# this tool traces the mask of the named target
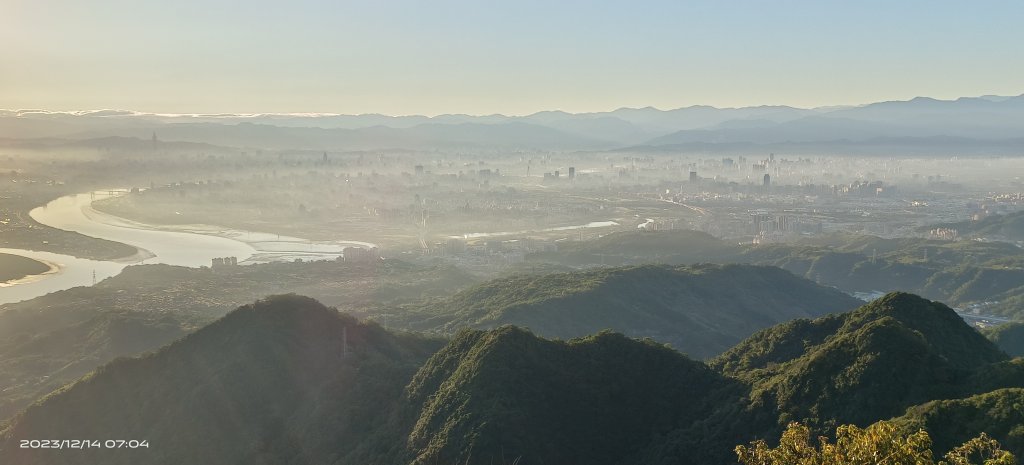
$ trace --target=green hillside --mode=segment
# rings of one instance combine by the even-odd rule
[[[1008,388],[960,399],[932,401],[909,409],[906,414],[896,419],[897,423],[902,424],[905,430],[925,429],[931,433],[935,450],[947,450],[983,432],[1000,441],[1004,448],[1016,452],[1018,457],[1024,449],[1024,388]]]
[[[987,328],[983,332],[985,335],[1009,355],[1016,357],[1024,356],[1024,323],[1010,323]]]
[[[230,310],[269,293],[301,292],[327,303],[365,316],[378,306],[397,301],[419,300],[429,296],[447,295],[474,282],[473,278],[453,267],[420,266],[397,260],[388,260],[372,267],[336,261],[266,264],[223,268],[216,270],[157,265],[130,266],[117,276],[101,281],[95,286],[71,288],[19,303],[0,305],[0,421],[6,419],[35,400],[118,357],[139,355],[157,349],[222,316]]]
[[[643,232],[617,232],[592,241],[569,244],[555,253],[534,254],[527,258],[533,263],[552,263],[586,267],[651,263],[662,263],[676,265],[702,262],[719,263],[744,263],[779,267],[823,285],[837,288],[845,292],[898,291],[910,292],[960,307],[983,304],[985,313],[1024,319],[1024,249],[1005,242],[945,241],[911,238],[888,239],[872,236],[839,233],[802,239],[795,243],[744,245],[726,242],[697,231],[672,230]]]
[[[492,328],[507,324],[525,327],[543,336],[567,339],[589,335],[608,329],[633,337],[649,337],[696,358],[707,358],[720,353],[757,330],[794,319],[811,317],[854,308],[862,302],[833,289],[822,287],[778,268],[744,265],[702,265],[676,267],[651,265],[543,275],[520,275],[494,280],[468,289],[409,316],[409,326],[418,329],[434,329],[450,333],[460,328]]]
[[[0,385],[5,386],[0,397],[0,419],[9,418],[30,403],[67,383],[75,380],[119,356],[141,354],[172,342],[188,332],[180,320],[172,316],[146,315],[133,312],[112,310],[68,317],[53,328],[35,333],[16,333],[0,340]],[[0,320],[10,323],[9,329],[16,332],[18,321],[13,318],[0,316]],[[50,320],[44,315],[35,315],[39,319]],[[75,321],[79,316],[84,320]],[[33,315],[23,315],[27,319]]]
[[[1021,390],[1024,386],[1024,359],[1011,359],[945,306],[910,294],[895,293],[847,313],[794,321],[763,330],[705,365],[664,345],[608,332],[566,341],[545,339],[517,327],[461,331],[448,341],[391,333],[300,296],[278,296],[243,307],[155,353],[134,359],[119,359],[27,408],[0,431],[0,463],[35,464],[321,463],[328,464],[537,464],[560,463],[672,465],[735,463],[734,447],[761,439],[774,441],[792,420],[804,423],[816,434],[831,435],[840,424],[866,425],[891,418],[909,434],[921,426],[934,435],[933,451],[941,452],[985,432],[1016,454],[1021,454]],[[145,438],[150,449],[62,451],[18,448],[20,438]]]
[[[816,428],[831,429],[842,423],[862,424],[900,414],[907,407],[933,399],[954,396],[962,392],[974,372],[985,366],[1007,360],[1007,356],[966,323],[949,307],[910,294],[893,293],[849,313],[807,322],[795,322],[760,332],[712,361],[711,366],[752,385],[752,401],[756,404],[774,405],[780,413],[780,421],[800,420]]]
[[[412,464],[455,463],[514,463],[525,464],[560,463],[615,464],[641,450],[651,438],[689,424],[708,415],[718,404],[737,400],[735,383],[670,349],[650,342],[641,342],[608,332],[567,342],[543,340],[512,326],[488,332],[465,332],[427,363],[409,387],[410,399],[423,406],[409,443],[417,452]]]
[[[138,359],[120,359],[26,409],[4,432],[0,462],[24,464],[44,463],[167,464],[198,463],[319,463],[327,457],[349,463],[394,463],[404,452],[399,412],[403,389],[421,364],[441,345],[438,341],[388,333],[375,324],[365,324],[302,296],[279,296],[237,309],[218,321],[153,354]],[[18,438],[146,439],[149,449],[64,451],[18,449]]]

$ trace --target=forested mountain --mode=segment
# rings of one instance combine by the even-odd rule
[[[450,334],[458,328],[492,328],[507,324],[525,327],[541,336],[567,339],[586,336],[608,328],[632,337],[650,337],[700,360],[719,354],[759,329],[798,318],[807,318],[854,308],[862,302],[838,291],[818,285],[775,267],[703,264],[677,267],[653,265],[540,275],[524,274],[493,280],[466,290],[440,302],[435,302],[408,317],[408,327],[416,329],[439,329]]]
[[[528,258],[535,263],[556,263],[584,267],[648,263],[685,264],[699,262],[724,263],[745,263],[776,266],[823,285],[835,287],[846,292],[907,291],[963,308],[983,304],[985,313],[1024,319],[1024,249],[1006,242],[946,241],[911,238],[889,239],[864,235],[835,234],[806,239],[792,244],[741,245],[720,240],[702,232],[672,230],[660,231],[612,233],[596,240],[578,244],[569,244],[555,253],[539,253]]]
[[[280,296],[245,306],[154,354],[134,359],[119,359],[28,408],[3,433],[6,439],[0,462],[24,464],[42,463],[171,464],[194,463],[398,463],[404,451],[399,410],[404,388],[418,368],[442,345],[440,341],[389,333],[374,324],[365,324],[302,296]],[[18,448],[18,438],[102,439],[148,440],[149,447],[132,450],[34,450]]]
[[[416,454],[412,464],[457,463],[564,463],[617,464],[641,452],[652,438],[689,426],[712,413],[720,405],[738,401],[740,384],[725,378],[701,364],[661,345],[629,339],[617,334],[606,333],[567,342],[544,340],[513,326],[486,332],[463,332],[422,368],[407,390],[414,405],[423,407],[408,442]]]
[[[1003,447],[1015,452],[1019,458],[1024,450],[1024,389],[1018,387],[994,390],[986,393],[958,399],[932,401],[909,409],[906,414],[898,418],[897,422],[903,424],[906,430],[925,429],[931,433],[935,450],[947,450],[982,432],[999,439]]]
[[[423,267],[398,260],[389,261],[370,267],[335,261],[296,263],[273,263],[211,270],[159,265],[130,266],[118,275],[88,287],[76,287],[19,303],[0,305],[0,421],[8,418],[35,400],[118,357],[139,355],[159,348],[209,323],[242,304],[267,293],[300,292],[332,305],[344,305],[347,310],[357,313],[365,307],[385,304],[397,300],[416,300],[468,286],[476,279],[453,267]]]
[[[760,332],[711,362],[711,366],[752,384],[752,402],[776,405],[783,419],[800,420],[818,427],[835,428],[835,422],[860,424],[900,414],[905,408],[931,399],[952,397],[963,393],[975,372],[985,366],[1007,360],[1008,356],[966,324],[951,308],[910,294],[893,293],[849,313],[831,316],[812,321],[796,321]]]
[[[389,332],[298,296],[273,297],[244,307],[152,355],[118,360],[33,405],[10,422],[0,434],[0,462],[28,464],[83,463],[177,463],[480,464],[505,463],[686,464],[733,463],[733,446],[778,435],[790,420],[804,421],[821,434],[830,434],[832,425],[854,423],[862,426],[893,417],[907,429],[923,426],[934,432],[936,452],[986,431],[1015,453],[1021,453],[1020,387],[1024,387],[1024,362],[1012,360],[966,324],[947,306],[898,292],[848,313],[783,324],[760,332],[707,365],[651,341],[639,341],[608,332],[566,342],[547,340],[515,327],[462,331],[448,342]],[[21,449],[18,442],[30,438],[115,438],[147,440],[148,450],[71,450]]]

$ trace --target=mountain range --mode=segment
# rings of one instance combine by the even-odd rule
[[[910,294],[894,293],[856,310],[812,320],[802,319],[763,330],[705,365],[660,344],[607,332],[567,341],[548,340],[511,325],[491,330],[464,330],[447,340],[390,332],[299,296],[275,296],[241,308],[151,355],[116,361],[37,402],[6,424],[0,435],[0,459],[5,463],[32,464],[95,463],[119,464],[230,463],[491,464],[495,463],[692,464],[733,462],[733,446],[777,435],[791,419],[804,421],[822,435],[833,425],[891,419],[907,428],[935,428],[937,452],[985,431],[1018,455],[1024,442],[1023,363],[1008,357],[945,306]],[[22,439],[145,439],[147,447],[128,449],[47,450],[18,447]]]
[[[0,400],[0,421],[7,419],[37,399],[119,357],[138,355],[161,347],[224,315],[227,311],[264,293],[299,292],[368,317],[388,312],[389,327],[449,336],[464,328],[488,329],[511,323],[529,326],[532,331],[553,337],[571,338],[611,329],[636,337],[649,337],[702,359],[716,355],[758,330],[795,318],[812,317],[856,307],[860,301],[777,268],[735,265],[653,266],[608,269],[589,272],[513,275],[474,285],[474,278],[452,267],[423,267],[397,260],[389,260],[372,269],[348,266],[343,262],[275,263],[234,268],[217,272],[164,265],[131,266],[119,275],[89,287],[78,287],[23,302],[0,306]],[[735,288],[745,289],[743,294],[730,291]]]
[[[355,115],[325,114],[256,114],[170,115],[118,110],[60,112],[40,110],[0,110],[0,140],[61,139],[72,145],[90,140],[117,137],[149,140],[155,133],[161,141],[202,143],[228,147],[255,147],[276,150],[344,150],[493,148],[523,150],[704,150],[725,151],[754,148],[782,148],[793,151],[811,151],[868,152],[894,146],[910,150],[948,147],[958,153],[1015,151],[1024,146],[1024,95],[1012,97],[988,96],[942,100],[920,97],[905,101],[887,101],[858,106],[803,109],[785,106],[722,108],[701,105],[668,110],[652,108],[623,108],[609,112],[581,113],[546,111],[524,116],[486,115],[390,116],[373,114]]]

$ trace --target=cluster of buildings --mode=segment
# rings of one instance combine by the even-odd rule
[[[875,181],[871,182],[865,181],[859,181],[847,185],[835,186],[835,191],[837,195],[845,195],[865,197],[894,197],[897,191],[896,186],[888,185],[881,181]]]
[[[656,220],[652,219],[645,219],[647,220],[637,226],[637,230],[642,232],[649,231],[654,231],[675,230],[675,221]]]
[[[238,266],[237,257],[231,256],[229,257],[220,257],[212,259],[211,268],[215,269],[220,268],[234,266]]]
[[[548,172],[544,173],[543,178],[545,182],[558,181],[563,179],[562,174],[560,170],[556,170],[552,172]],[[575,167],[569,167],[566,178],[571,181],[576,178],[576,174]]]
[[[946,228],[936,228],[930,230],[928,235],[929,239],[943,240],[950,241],[955,241],[959,239],[959,233],[956,229]]]
[[[1017,205],[1024,203],[1024,193],[1020,192],[1013,192],[1011,193],[1005,193],[995,194],[989,197],[992,201],[1000,203],[1005,203]]]
[[[994,215],[1003,215],[1011,213],[1018,209],[1011,203],[981,203],[969,202],[967,207],[971,221],[979,221]]]
[[[799,217],[788,215],[774,215],[763,213],[753,213],[752,218],[752,227],[751,231],[754,236],[753,243],[766,243],[783,241],[787,236],[802,234],[822,234],[824,224],[820,221],[808,221]]]
[[[372,263],[380,260],[380,250],[376,247],[370,247],[366,248],[360,247],[346,247],[342,250],[342,254],[341,258],[346,262],[359,263]]]

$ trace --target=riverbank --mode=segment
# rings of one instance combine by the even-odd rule
[[[11,255],[11,263],[19,262],[18,273],[11,272],[12,281],[0,288],[0,304],[19,301],[78,286],[87,286],[118,274],[125,266],[141,263],[174,265],[194,268],[211,266],[214,258],[233,257],[238,264],[326,260],[341,258],[344,247],[375,247],[372,243],[352,241],[315,242],[300,238],[238,230],[209,225],[187,225],[165,226],[141,223],[94,210],[90,204],[102,194],[86,193],[61,197],[31,211],[29,215],[33,220],[54,230],[72,231],[83,236],[117,243],[132,251],[131,255],[105,260],[91,260],[43,251],[0,247],[0,253]],[[29,269],[32,261],[41,265]],[[43,274],[29,274],[36,270]]]
[[[219,229],[239,231],[259,231],[269,235],[294,238],[313,243],[348,243],[358,246],[372,243],[386,250],[419,250],[418,227],[404,221],[384,220],[379,216],[365,212],[340,211],[329,213],[325,211],[285,212],[279,207],[265,206],[235,201],[231,204],[215,196],[198,192],[185,196],[169,195],[169,189],[158,188],[127,195],[99,198],[91,205],[95,211],[151,225],[156,225],[165,230],[196,230],[208,235],[207,225],[213,224]]]
[[[133,247],[117,242],[92,237],[72,231],[50,227],[39,223],[30,216],[30,211],[63,195],[60,191],[55,190],[47,194],[26,195],[15,192],[6,192],[6,197],[0,208],[0,248],[21,249],[46,252],[93,260],[118,260],[135,255],[138,251]]]
[[[191,264],[174,262],[181,261],[171,257],[183,255],[183,249],[175,241],[188,238],[193,249],[198,245],[210,257],[235,256],[240,264],[246,264],[300,260],[332,260],[340,257],[345,247],[373,248],[379,245],[370,242],[343,240],[324,240],[318,241],[272,233],[237,229],[221,225],[201,224],[169,224],[144,222],[99,210],[95,206],[109,200],[124,197],[123,193],[112,196],[95,195],[95,200],[87,194],[66,197],[32,212],[33,217],[53,226],[70,229],[132,245],[144,252],[149,263],[164,263],[195,267],[209,265],[208,259]],[[222,247],[223,254],[209,254]],[[191,256],[195,250],[188,250]]]
[[[34,275],[40,275],[54,270],[55,266],[39,261],[18,255],[0,253],[0,284],[4,284]]]

